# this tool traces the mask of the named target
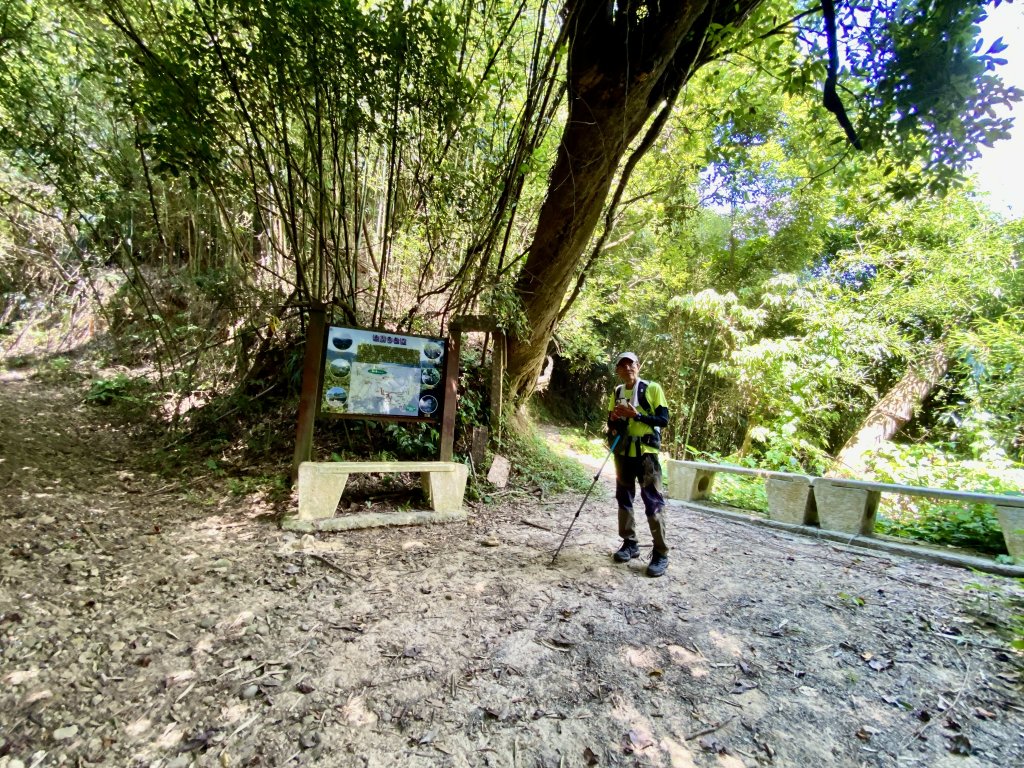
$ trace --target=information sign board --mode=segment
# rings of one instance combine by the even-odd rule
[[[440,421],[442,413],[444,366],[447,349],[444,339],[390,333],[330,325],[327,330],[321,393],[319,404],[320,414],[358,418]]]

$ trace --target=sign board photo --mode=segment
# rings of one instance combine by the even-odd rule
[[[447,349],[444,339],[390,333],[337,326],[328,326],[319,410],[322,415],[358,418],[440,421],[444,388],[444,366]]]

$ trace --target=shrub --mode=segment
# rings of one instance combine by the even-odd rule
[[[530,484],[538,486],[544,494],[556,493],[568,490],[585,491],[589,488],[593,479],[576,460],[558,455],[536,432],[523,434],[510,430],[503,447],[504,451],[509,454],[517,474],[527,480]]]
[[[110,378],[100,378],[93,381],[84,399],[88,403],[96,405],[110,405],[118,401],[128,404],[137,405],[145,402],[145,398],[138,395],[139,383],[123,373],[119,373]]]
[[[745,476],[735,475],[722,472],[716,474],[712,492],[712,500],[749,511],[753,511],[767,514],[768,508],[767,496],[763,479]]]
[[[882,533],[939,544],[973,549],[995,555],[1006,554],[1005,544],[993,505],[951,502],[915,497],[883,496],[875,529]],[[925,444],[907,446],[889,445],[876,452],[869,460],[869,470],[876,481],[994,494],[1017,494],[1019,486],[1012,478],[1021,471],[1008,462],[1001,464],[984,464],[960,460],[941,445]]]

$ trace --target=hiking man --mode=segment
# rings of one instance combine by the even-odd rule
[[[658,452],[661,439],[661,429],[667,426],[669,415],[666,398],[660,384],[639,379],[639,360],[633,352],[623,352],[617,359],[616,372],[622,383],[616,387],[610,399],[608,425],[610,442],[619,437],[615,448],[616,488],[619,534],[623,540],[622,547],[612,555],[616,562],[625,563],[640,555],[634,520],[633,505],[638,480],[648,523],[653,539],[653,552],[645,574],[652,577],[662,576],[668,565],[668,548],[665,532],[664,498],[661,491],[661,470]]]

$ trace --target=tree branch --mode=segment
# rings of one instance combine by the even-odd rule
[[[838,51],[834,0],[823,0],[822,6],[828,45],[828,72],[824,88],[823,105],[836,116],[839,123],[844,130],[849,141],[857,150],[862,149],[862,145],[848,116],[841,100],[836,91],[838,72]]]

